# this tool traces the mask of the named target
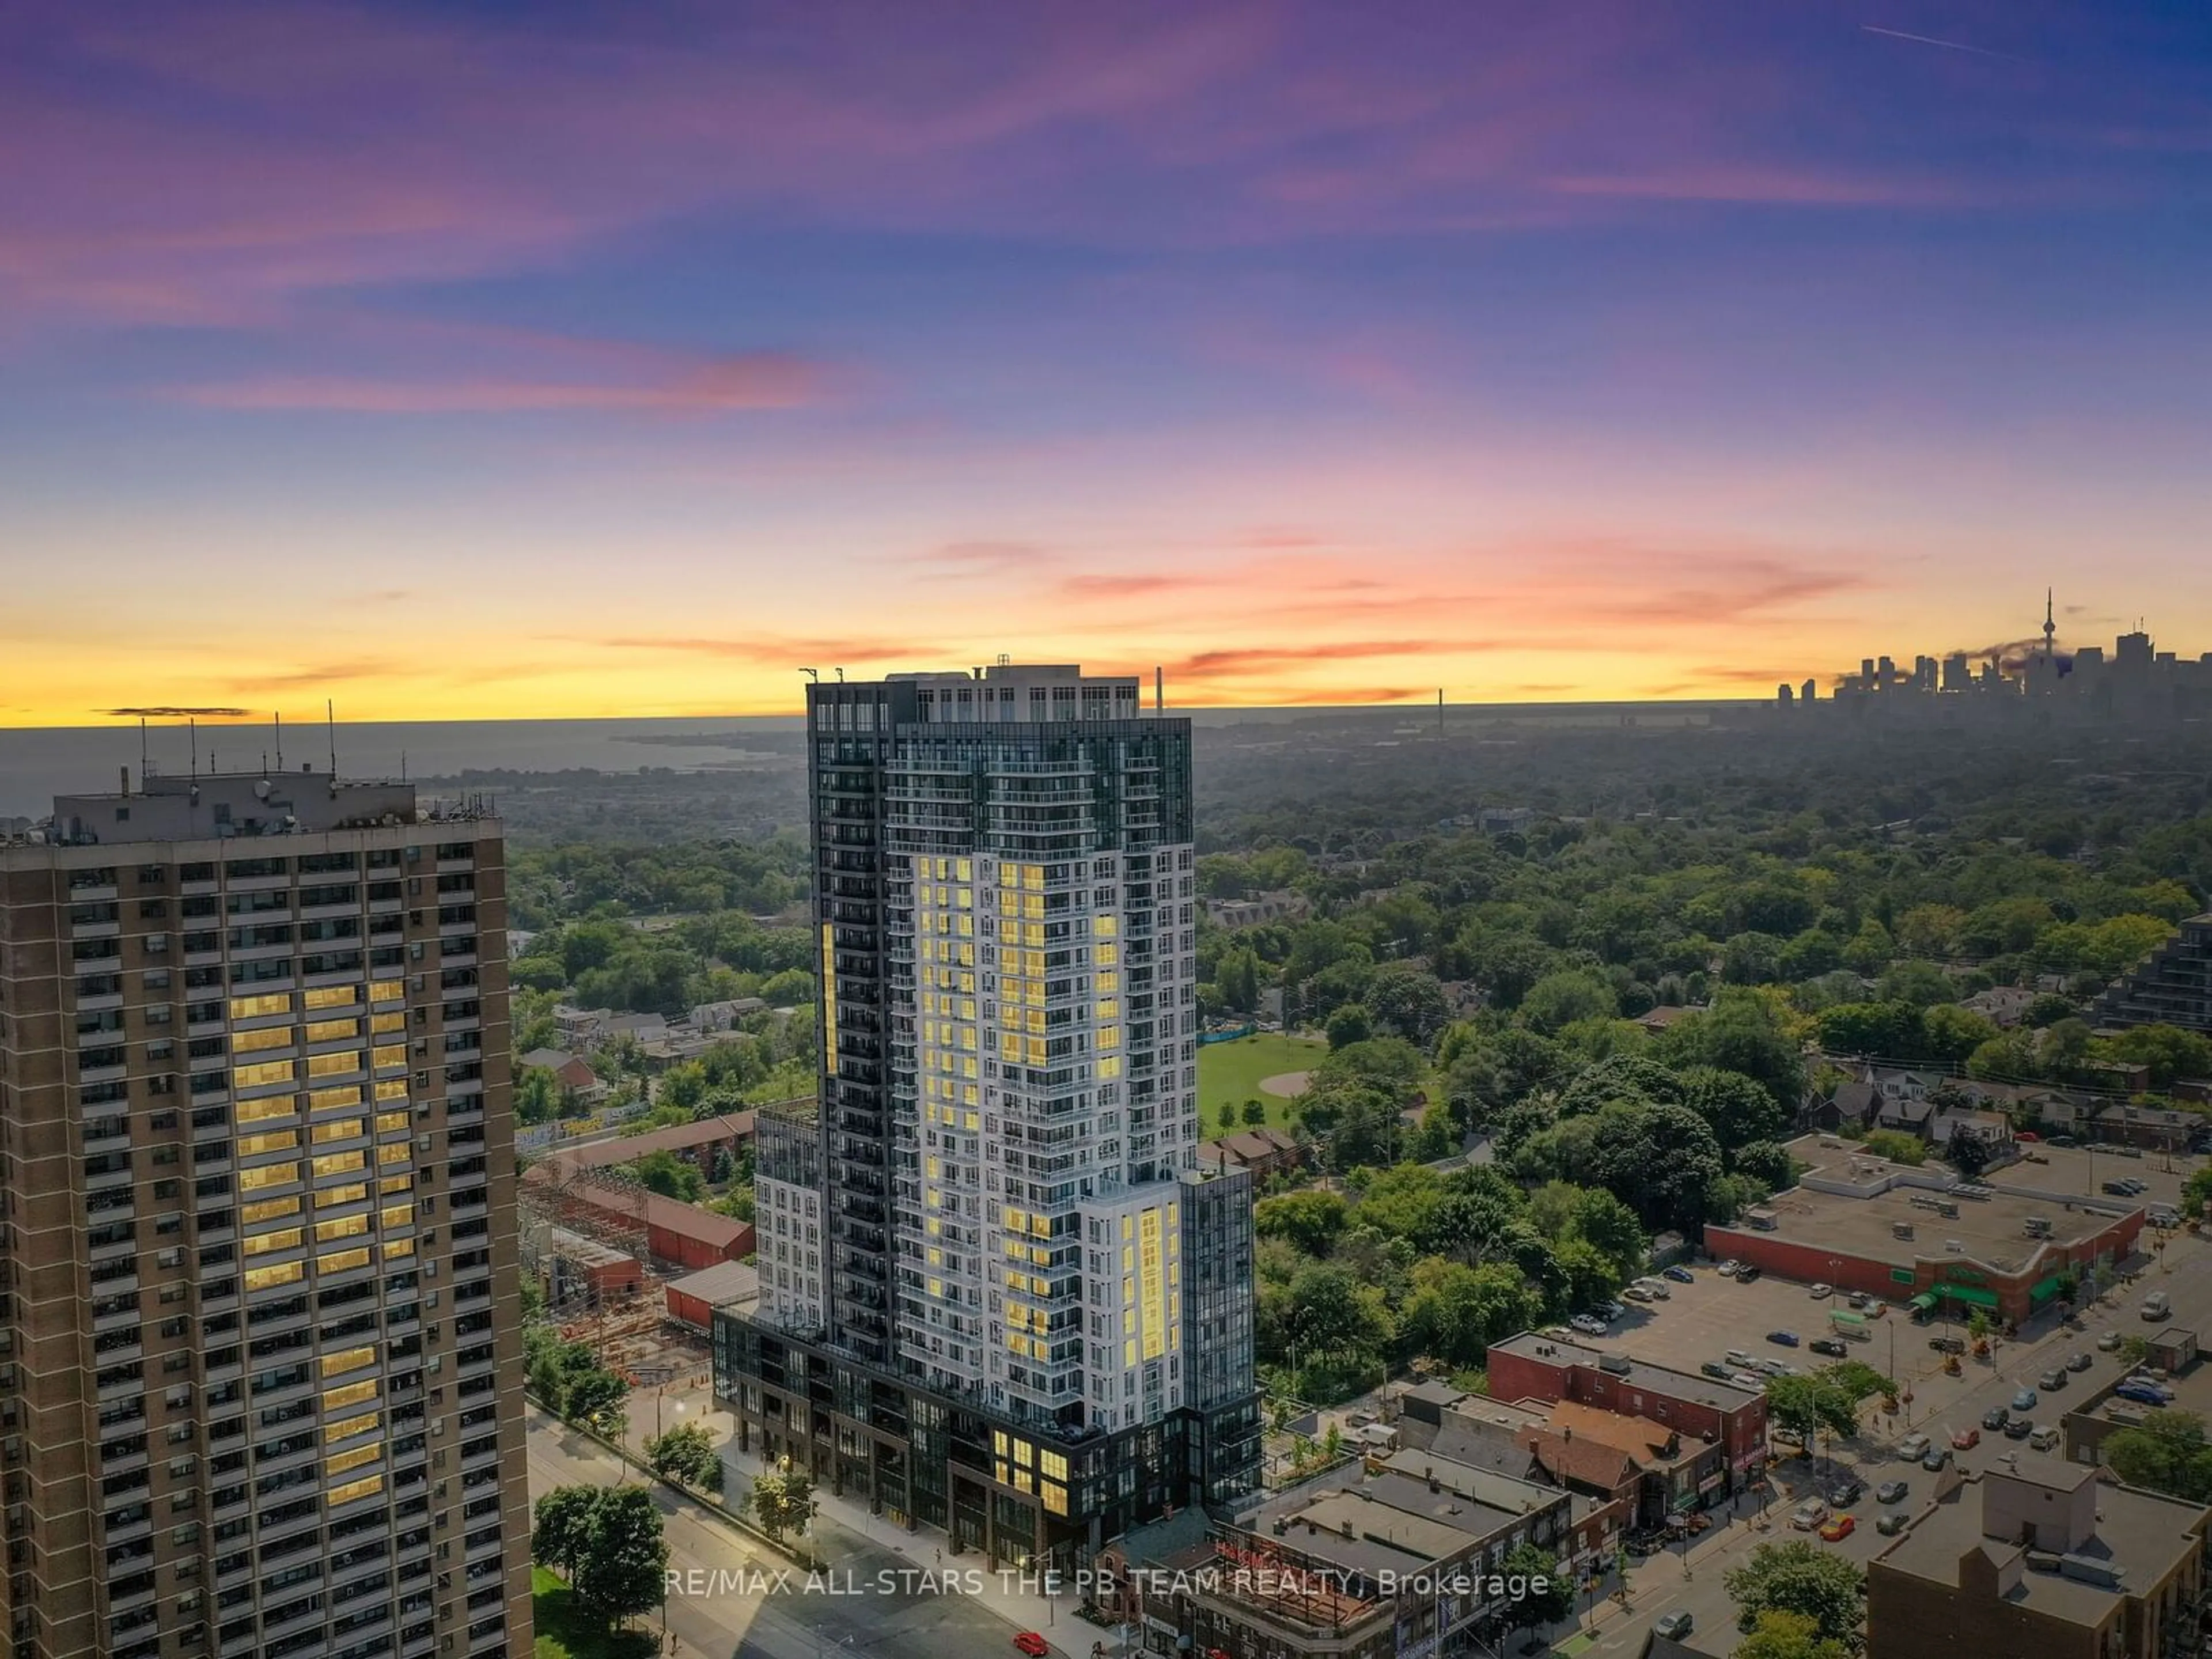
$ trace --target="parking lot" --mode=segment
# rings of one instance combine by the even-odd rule
[[[1829,1312],[1849,1306],[1843,1298],[1812,1299],[1807,1286],[1765,1275],[1748,1285],[1722,1277],[1711,1263],[1694,1266],[1695,1284],[1669,1284],[1670,1299],[1649,1304],[1625,1303],[1630,1312],[1605,1337],[1581,1337],[1593,1347],[1627,1352],[1645,1361],[1696,1374],[1705,1361],[1719,1361],[1729,1350],[1778,1358],[1806,1370],[1833,1360],[1811,1353],[1802,1346],[1793,1351],[1765,1340],[1769,1332],[1791,1330],[1804,1342],[1831,1334]],[[1874,1340],[1850,1344],[1854,1355],[1886,1371],[1889,1369],[1888,1321],[1902,1316],[1894,1310],[1886,1319],[1869,1318]],[[1908,1325],[1897,1340],[1898,1363],[1907,1366],[1908,1336],[1917,1336],[1925,1358],[1925,1333]]]
[[[2147,1183],[2147,1191],[2131,1201],[2149,1207],[2178,1203],[2182,1186],[2203,1161],[2195,1157],[2147,1152],[2139,1157],[2125,1157],[2112,1148],[2054,1148],[2046,1144],[2027,1148],[2039,1153],[2046,1162],[2021,1160],[1991,1173],[1989,1179],[2007,1186],[2028,1188],[2061,1196],[2110,1197],[2101,1190],[2106,1182],[2133,1177]]]

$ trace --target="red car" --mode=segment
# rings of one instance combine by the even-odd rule
[[[1851,1534],[1855,1531],[1856,1522],[1852,1516],[1846,1514],[1835,1516],[1819,1528],[1820,1537],[1827,1541],[1839,1541]]]
[[[2042,1139],[2039,1133],[2030,1131],[2020,1131],[2015,1133],[2014,1139],[2017,1141],[2029,1143],[2038,1143]]]
[[[1050,1646],[1044,1637],[1035,1632],[1023,1632],[1014,1636],[1013,1644],[1018,1651],[1032,1659],[1044,1659],[1050,1654]]]
[[[1980,1431],[1978,1428],[1967,1427],[1954,1431],[1951,1438],[1953,1449],[1960,1450],[1972,1449],[1978,1444]]]

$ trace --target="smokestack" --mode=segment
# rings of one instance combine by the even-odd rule
[[[1156,665],[1155,673],[1155,705],[1156,714],[1164,713],[1164,667]]]

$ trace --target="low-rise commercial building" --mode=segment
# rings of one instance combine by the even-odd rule
[[[2094,1274],[2106,1283],[2116,1265],[2133,1255],[2146,1217],[2134,1200],[2009,1193],[1839,1148],[1819,1151],[1826,1160],[1739,1224],[1706,1228],[1706,1247],[1716,1257],[1733,1257],[1779,1277],[1963,1316],[1978,1308],[2000,1322],[2021,1322],[2063,1294],[2069,1280]],[[1801,1154],[1814,1143],[1800,1139],[1791,1148]]]
[[[1494,1397],[1505,1401],[1569,1402],[1650,1422],[1686,1438],[1719,1447],[1720,1456],[1710,1466],[1691,1460],[1698,1473],[1686,1506],[1678,1492],[1670,1498],[1669,1510],[1713,1506],[1742,1489],[1766,1457],[1766,1404],[1765,1394],[1534,1333],[1522,1333],[1490,1348],[1486,1370]]]
[[[1506,1572],[1508,1556],[1525,1544],[1559,1559],[1573,1553],[1576,1507],[1568,1492],[1428,1455],[1407,1451],[1348,1465],[1200,1528],[1189,1516],[1131,1534],[1101,1559],[1121,1585],[1121,1612],[1139,1622],[1146,1654],[1267,1655],[1272,1659],[1372,1659],[1480,1652],[1528,1623],[1522,1612],[1532,1588]]]
[[[2023,1455],[1952,1483],[1869,1565],[1867,1650],[1886,1659],[1951,1659],[1959,1654],[2002,1656],[2008,1659],[2160,1659],[2197,1650],[2204,1612],[2205,1540],[2212,1509],[2099,1480],[2094,1469],[2048,1457]]]

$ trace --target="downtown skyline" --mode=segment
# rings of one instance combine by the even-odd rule
[[[952,6],[808,9],[71,8],[28,4],[0,24],[0,726],[82,726],[127,707],[339,707],[357,720],[793,713],[795,672],[1047,659],[1167,678],[1170,702],[1189,705],[1757,696],[1882,637],[1974,653],[2013,639],[2055,582],[2062,643],[2106,639],[2138,612],[2185,653],[2212,640],[2212,592],[2189,582],[2212,524],[2208,230],[2191,215],[2212,176],[2212,24],[2183,6],[1815,7],[1717,22],[1688,6],[1143,9],[1048,18]]]

